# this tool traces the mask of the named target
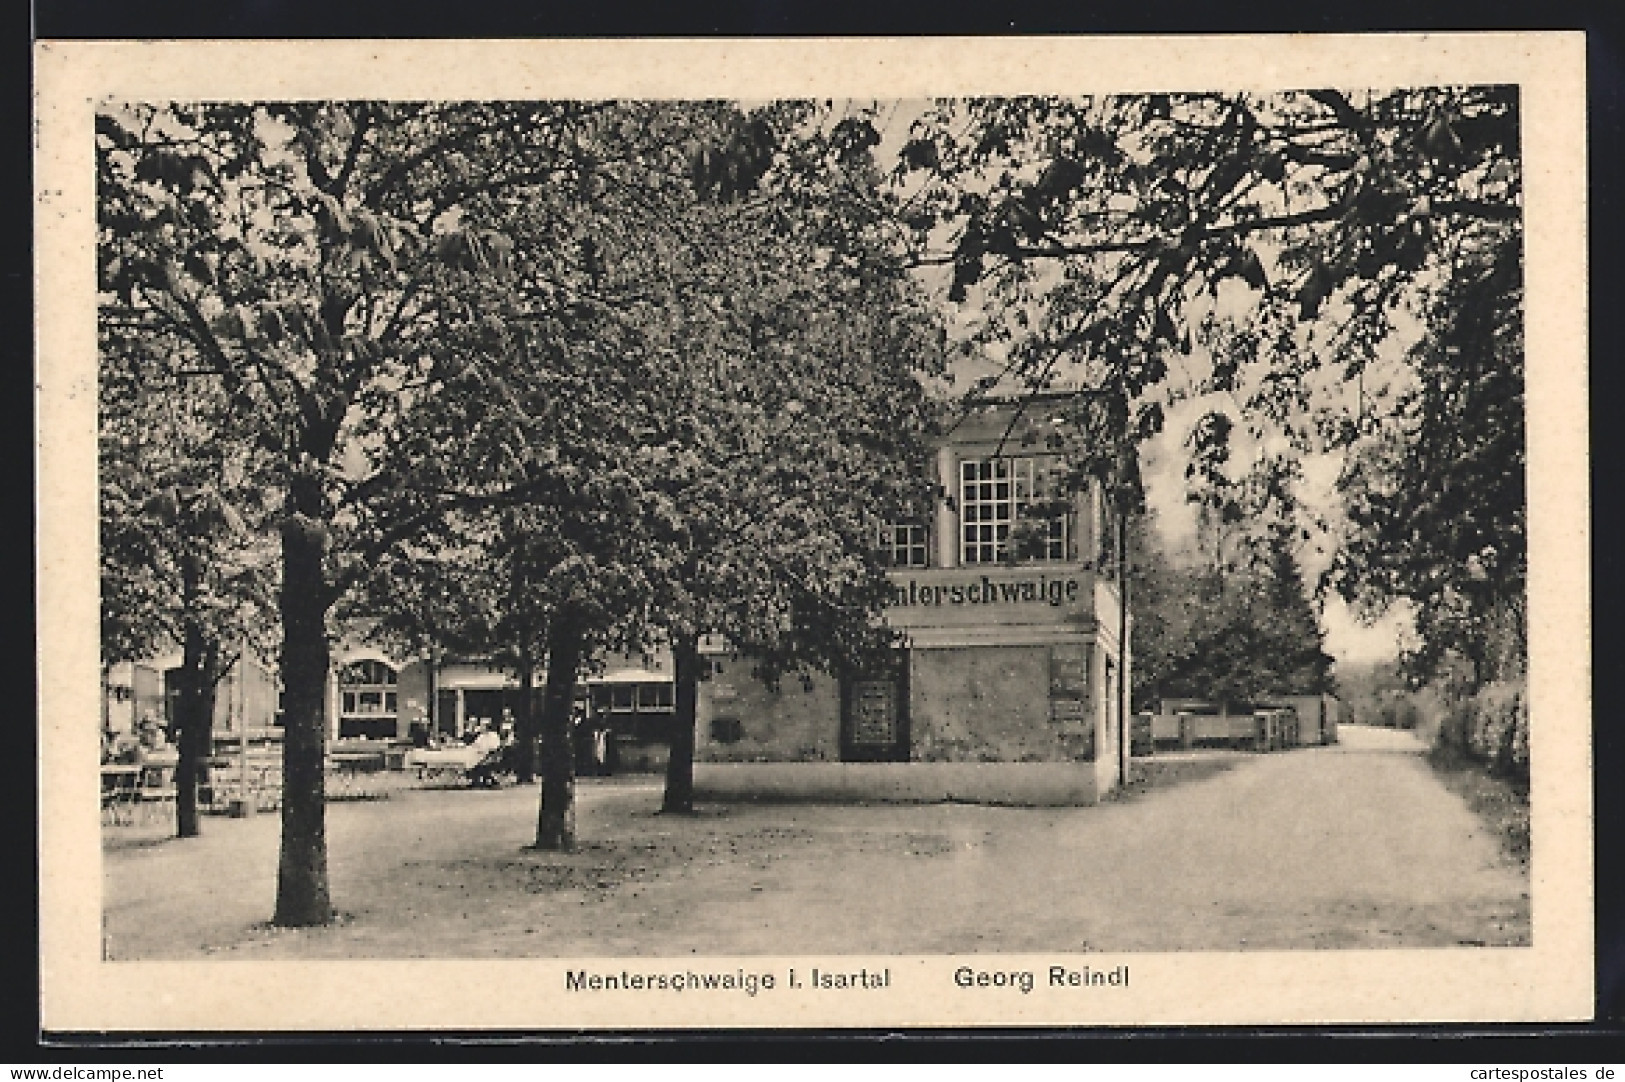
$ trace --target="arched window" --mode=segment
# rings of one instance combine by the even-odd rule
[[[343,667],[339,677],[340,703],[339,738],[393,738],[398,736],[397,671],[383,661],[368,659],[353,662]]]

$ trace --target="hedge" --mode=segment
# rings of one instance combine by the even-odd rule
[[[1488,685],[1476,693],[1451,704],[1444,714],[1436,740],[1441,751],[1470,758],[1483,764],[1495,775],[1527,783],[1529,774],[1529,718],[1527,685],[1522,681],[1508,681]]]

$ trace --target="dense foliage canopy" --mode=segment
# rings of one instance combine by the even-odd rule
[[[1330,582],[1374,616],[1399,600],[1413,603],[1420,643],[1412,666],[1423,676],[1447,653],[1476,658],[1521,651],[1523,565],[1522,180],[1517,89],[1506,85],[1354,91],[1319,89],[1273,93],[1151,94],[1084,99],[1021,98],[940,102],[914,123],[896,170],[911,194],[903,224],[913,234],[915,263],[951,270],[950,295],[983,314],[972,341],[1002,351],[1005,379],[1040,387],[1060,374],[1123,394],[1135,402],[1129,436],[1140,441],[1161,430],[1169,407],[1191,398],[1207,405],[1189,433],[1193,473],[1221,474],[1238,436],[1254,442],[1261,484],[1282,473],[1283,460],[1330,453],[1343,457],[1346,525]],[[1408,357],[1395,357],[1394,342],[1416,341]],[[1209,483],[1199,499],[1224,494]]]

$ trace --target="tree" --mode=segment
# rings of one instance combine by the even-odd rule
[[[1149,512],[1131,519],[1127,532],[1127,574],[1133,606],[1131,637],[1133,663],[1131,700],[1138,710],[1153,710],[1157,701],[1166,693],[1164,686],[1179,656],[1188,622],[1190,595],[1181,593],[1182,586],[1157,537],[1155,515]]]
[[[229,444],[212,439],[219,402],[208,390],[154,363],[139,383],[105,372],[99,440],[100,556],[102,607],[102,651],[104,663],[139,660],[177,645],[182,651],[172,718],[178,755],[176,775],[176,832],[179,837],[196,836],[200,831],[198,795],[207,772],[217,688],[233,668],[269,645],[266,620],[272,601],[271,553],[248,528],[238,510],[255,506],[252,466]],[[141,342],[125,342],[114,332],[105,343],[108,350],[139,350]]]
[[[729,391],[696,412],[684,364],[699,351],[681,310],[718,305],[712,263],[728,256],[692,229],[689,217],[697,187],[729,188],[743,183],[744,158],[700,160],[727,137],[732,111],[719,103],[627,105],[592,131],[600,188],[575,221],[563,250],[574,254],[572,303],[556,314],[526,323],[524,351],[537,360],[515,399],[535,439],[573,480],[570,492],[541,508],[527,538],[532,584],[545,610],[547,674],[540,721],[543,781],[536,836],[537,848],[570,849],[575,844],[572,712],[577,675],[601,650],[650,646],[655,616],[681,555],[684,493],[676,479],[705,453],[716,433],[710,427]],[[524,208],[516,208],[512,229],[528,259],[549,251]],[[688,659],[678,650],[680,676]]]
[[[652,524],[650,562],[659,569],[648,608],[648,635],[672,645],[676,708],[663,811],[691,812],[694,729],[702,634],[717,634],[757,662],[760,675],[772,682],[788,672],[869,665],[893,643],[877,618],[889,590],[874,544],[884,523],[901,521],[906,504],[930,501],[932,491],[919,471],[930,412],[920,377],[940,370],[940,335],[885,237],[886,220],[866,199],[880,180],[868,148],[822,111],[784,103],[723,119],[712,141],[693,150],[691,192],[680,192],[666,219],[671,228],[658,275],[668,282],[674,327],[670,348],[681,383],[660,426],[664,439],[643,462],[663,512]]]
[[[507,356],[500,283],[510,266],[514,242],[479,220],[497,202],[526,202],[535,216],[572,199],[592,167],[571,139],[581,122],[608,106],[572,103],[487,105],[311,102],[294,104],[132,106],[99,113],[101,318],[170,348],[218,386],[230,409],[219,437],[265,454],[265,485],[280,502],[282,678],[285,698],[284,797],[275,922],[285,925],[323,924],[333,914],[327,882],[323,779],[328,617],[334,603],[383,556],[456,508],[542,493],[554,479],[544,467],[524,477],[501,446],[482,408],[502,387],[487,359]]]
[[[1193,550],[1176,566],[1161,549],[1150,520],[1142,521],[1131,533],[1132,582],[1135,605],[1134,649],[1136,695],[1144,700],[1167,696],[1205,698],[1242,707],[1286,695],[1318,694],[1332,691],[1332,659],[1324,650],[1324,636],[1298,560],[1298,547],[1306,538],[1294,489],[1299,477],[1292,461],[1277,457],[1234,482],[1223,472],[1223,454],[1214,458],[1197,455],[1191,472],[1198,480],[1189,498],[1198,505],[1198,534]]]
[[[1274,659],[1275,681],[1271,691],[1278,695],[1328,694],[1334,691],[1333,669],[1334,661],[1324,648],[1324,635],[1304,579],[1292,537],[1287,531],[1277,530],[1272,535],[1264,565],[1264,595],[1268,605],[1269,654]]]
[[[733,411],[732,432],[746,432],[744,453],[714,455],[680,480],[686,551],[675,562],[653,617],[674,648],[677,711],[663,810],[691,812],[693,737],[702,634],[716,634],[757,663],[759,675],[771,683],[792,672],[852,670],[872,666],[894,646],[894,636],[878,622],[890,588],[875,545],[885,524],[912,519],[906,508],[930,503],[931,489],[921,472],[926,405],[907,371],[913,361],[880,361],[862,348],[837,353],[824,338],[822,354],[804,354],[788,343],[784,355],[797,358],[791,371],[765,363],[739,389],[773,383],[788,398],[776,412]],[[813,335],[830,333],[845,313],[837,311]]]
[[[1419,647],[1405,659],[1414,679],[1435,677],[1453,656],[1469,664],[1474,687],[1521,671],[1525,648],[1527,554],[1521,263],[1518,246],[1509,241],[1487,252],[1467,251],[1455,274],[1442,284],[1429,311],[1428,332],[1411,353],[1418,377],[1377,439],[1351,458],[1339,483],[1349,508],[1349,530],[1330,578],[1345,597],[1373,614],[1384,612],[1396,598],[1413,604]]]
[[[577,679],[587,662],[606,647],[640,642],[637,622],[652,594],[651,577],[661,572],[648,547],[649,521],[663,518],[664,504],[639,465],[654,434],[647,422],[671,393],[655,356],[641,350],[636,340],[620,340],[605,327],[599,335],[569,335],[570,352],[579,354],[574,365],[549,370],[549,378],[531,389],[536,398],[533,424],[554,428],[544,403],[554,403],[592,418],[560,441],[560,466],[575,478],[572,495],[543,507],[527,543],[534,559],[530,582],[544,608],[546,673],[539,726],[542,783],[535,844],[540,849],[572,850],[576,843],[572,717]],[[644,367],[628,367],[627,361],[642,357]]]
[[[1322,637],[1305,596],[1285,597],[1282,583],[1261,570],[1222,576],[1202,568],[1169,568],[1148,576],[1154,585],[1137,589],[1135,652],[1137,694],[1148,698],[1165,696],[1207,699],[1242,708],[1280,696],[1324,693],[1332,690],[1330,675],[1332,660],[1321,647]]]
[[[1261,334],[1288,313],[1306,322],[1325,315],[1335,334],[1307,363],[1364,364],[1375,341],[1390,329],[1392,300],[1438,271],[1456,244],[1487,243],[1518,231],[1520,188],[1517,164],[1517,94],[1511,86],[1350,93],[1328,89],[1271,94],[1154,94],[1095,99],[1004,99],[943,102],[916,122],[900,155],[898,176],[916,187],[911,218],[921,264],[951,265],[956,297],[978,288],[1005,299],[1039,297],[1046,322],[1016,356],[1017,370],[1036,376],[1055,362],[1057,348],[1100,357],[1117,350],[1130,382],[1149,386],[1165,378],[1158,354],[1185,347],[1207,309],[1201,299],[1232,279],[1258,295],[1250,326],[1260,334],[1254,359],[1277,363],[1300,349]],[[1040,280],[1034,267],[1053,262],[1064,272]]]

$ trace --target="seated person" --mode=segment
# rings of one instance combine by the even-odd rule
[[[468,777],[473,786],[494,788],[501,787],[497,775],[507,768],[504,755],[505,747],[499,735],[489,726],[485,726],[469,746],[480,754],[480,758],[468,771]]]
[[[486,755],[490,755],[502,746],[502,739],[495,730],[488,725],[483,727],[471,743],[473,747]]]

